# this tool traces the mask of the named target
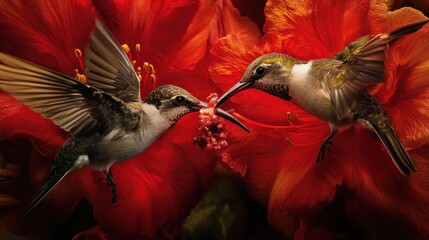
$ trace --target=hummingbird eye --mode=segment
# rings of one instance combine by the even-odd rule
[[[181,96],[176,96],[175,99],[176,102],[179,103],[183,103],[185,101],[185,97]]]
[[[260,66],[256,69],[255,73],[258,75],[262,75],[265,74],[266,70],[266,67]]]

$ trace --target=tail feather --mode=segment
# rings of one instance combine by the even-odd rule
[[[404,175],[409,176],[410,174],[410,170],[414,172],[416,171],[415,167],[409,155],[400,142],[398,138],[393,129],[388,132],[382,131],[377,125],[373,124],[372,125],[380,139],[389,153],[396,166],[400,172]]]
[[[21,218],[21,220],[25,218],[46,196],[69,172],[71,168],[71,166],[68,168],[64,168],[56,167],[54,166],[51,170],[44,184],[41,189],[33,200],[27,207],[24,211],[23,215]]]
[[[391,40],[390,41],[391,43],[405,35],[416,32],[417,31],[426,24],[429,20],[426,20],[419,22],[405,26],[396,30],[391,32],[389,35]]]

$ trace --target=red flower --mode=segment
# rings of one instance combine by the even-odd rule
[[[331,202],[344,204],[342,219],[353,226],[342,230],[337,226],[327,227],[333,231],[346,231],[353,227],[366,238],[373,238],[406,236],[421,237],[429,235],[427,201],[429,196],[427,176],[429,152],[425,150],[429,142],[429,129],[426,124],[429,84],[425,79],[429,70],[427,49],[429,29],[426,25],[422,30],[395,43],[387,54],[385,83],[375,87],[371,92],[383,105],[390,116],[403,144],[408,150],[418,169],[417,173],[408,178],[401,176],[375,134],[359,127],[352,127],[340,132],[333,140],[332,152],[325,156],[325,161],[319,166],[315,161],[320,144],[329,133],[328,125],[291,104],[256,90],[248,90],[237,95],[224,105],[239,111],[244,116],[260,124],[253,127],[248,123],[253,135],[240,134],[224,156],[224,161],[243,174],[250,192],[255,199],[267,205],[269,221],[286,235],[300,237],[311,236],[313,227],[325,226],[323,215],[333,209]],[[361,36],[385,32],[426,18],[416,10],[404,9],[388,13],[384,1],[295,1],[268,1],[265,10],[266,22],[264,26],[265,35],[259,39],[260,34],[252,29],[228,36],[220,40],[212,50],[213,58],[210,68],[211,77],[224,92],[239,80],[249,63],[262,54],[273,52],[284,53],[296,58],[305,60],[330,57]],[[384,228],[375,222],[382,221]]]
[[[210,182],[216,162],[212,160],[214,155],[208,154],[192,143],[192,135],[196,133],[198,120],[196,114],[188,116],[181,120],[157,142],[134,160],[118,164],[112,168],[119,190],[119,202],[124,204],[111,204],[108,191],[101,186],[90,191],[90,199],[94,204],[94,214],[102,230],[111,238],[123,238],[124,233],[131,237],[155,238],[163,235],[169,237],[174,236],[179,230],[179,225],[188,214]],[[93,1],[108,26],[113,26],[113,32],[122,43],[132,46],[140,43],[140,52],[130,51],[133,59],[149,60],[157,74],[155,86],[169,83],[183,87],[200,99],[204,99],[212,92],[216,91],[215,85],[210,81],[207,70],[207,49],[210,44],[226,34],[239,30],[242,25],[250,24],[250,20],[241,18],[229,1],[200,1],[178,1],[176,6],[157,1],[149,1],[139,4],[132,1],[125,3],[121,1]],[[100,176],[98,172],[94,178],[95,184]],[[125,33],[120,29],[127,29],[131,32]],[[145,26],[141,29],[129,26]],[[151,13],[143,18],[145,12]],[[125,11],[128,15],[120,14]],[[136,62],[136,66],[142,63]]]
[[[70,214],[83,195],[79,189],[82,172],[72,174],[59,184],[47,197],[34,214],[25,220],[21,230],[16,221],[22,214],[22,210],[29,201],[35,196],[48,172],[53,158],[68,135],[49,120],[45,119],[14,99],[8,94],[0,91],[0,153],[3,157],[0,173],[2,179],[0,189],[2,197],[1,209],[3,213],[0,221],[5,225],[1,229],[28,234],[32,236],[46,233],[46,231],[52,231],[60,226]],[[79,66],[74,49],[79,48],[83,49],[87,42],[93,25],[95,14],[93,7],[86,0],[77,0],[69,1],[62,0],[58,1],[1,1],[0,6],[0,51],[4,51],[31,61],[63,72],[72,76],[75,69]]]
[[[110,189],[98,180],[104,175],[95,171],[81,170],[65,178],[42,203],[37,212],[49,211],[45,219],[52,219],[61,224],[69,215],[74,205],[83,195],[92,205],[95,219],[100,226],[76,237],[95,236],[102,238],[100,230],[110,239],[172,237],[210,182],[215,167],[214,154],[200,149],[191,142],[197,128],[197,114],[192,114],[179,121],[174,127],[143,153],[128,161],[115,165],[111,169],[118,187],[118,203],[112,204]],[[210,1],[182,0],[171,3],[167,1],[101,1],[93,0],[93,4],[101,17],[126,50],[135,67],[136,72],[141,76],[142,99],[155,87],[168,83],[183,87],[202,100],[217,89],[210,80],[207,70],[208,57],[207,50],[211,43],[251,22],[240,17],[229,1]],[[0,49],[44,66],[55,69],[84,81],[83,50],[88,41],[96,13],[88,1],[47,1],[41,3],[17,1],[12,6],[1,4],[0,24],[2,28]],[[24,129],[23,139],[31,143],[37,154],[31,157],[32,165],[26,166],[25,173],[38,168],[42,169],[34,181],[34,191],[38,190],[56,152],[68,135],[47,120],[42,118],[6,94],[0,93],[1,113],[6,112],[9,105],[13,112],[6,118],[0,117],[0,137],[8,144],[12,137]],[[49,209],[69,209],[58,212],[61,217],[55,217]],[[4,124],[12,125],[12,119],[16,120],[14,128],[3,129]],[[14,159],[19,155],[16,150],[6,156]],[[28,194],[22,202],[28,202],[35,194]],[[50,146],[45,151],[37,152],[40,146]],[[34,214],[31,223],[41,217]],[[74,200],[73,204],[63,203],[70,199]],[[44,235],[33,230],[33,235]],[[2,192],[10,190],[6,185]],[[37,129],[32,128],[34,122]],[[29,229],[29,224],[23,227]],[[26,148],[26,152],[33,148]]]

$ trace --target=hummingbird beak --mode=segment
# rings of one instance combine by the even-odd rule
[[[216,108],[216,115],[217,115],[224,118],[229,121],[235,124],[247,132],[250,132],[246,126],[237,119],[227,112],[220,108]],[[208,104],[204,102],[200,101],[200,102],[195,105],[194,105],[193,109],[197,111],[201,110],[200,109],[208,106]]]
[[[230,98],[234,95],[244,90],[250,86],[252,82],[250,81],[240,81],[232,87],[218,99],[216,106],[217,107],[224,103],[224,102]]]

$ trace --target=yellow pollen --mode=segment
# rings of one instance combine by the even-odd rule
[[[138,67],[136,73],[137,71],[138,78],[139,76],[140,82],[142,80],[141,69],[141,67]]]
[[[130,49],[128,45],[127,44],[123,44],[121,45],[124,50],[127,54],[130,53]]]
[[[79,48],[75,48],[74,51],[76,57],[78,61],[80,69],[83,71],[85,70],[84,63],[83,55],[81,50]]]
[[[148,62],[144,62],[143,65],[143,69],[147,70],[149,66],[149,63]]]
[[[77,48],[74,49],[75,55],[77,58],[81,58],[83,56],[81,50]]]
[[[298,119],[298,114],[294,113],[293,115],[291,112],[287,112],[286,115],[287,121],[289,121]]]
[[[157,83],[156,82],[156,77],[153,73],[152,75],[151,73],[150,78],[153,84]]]
[[[87,79],[85,75],[84,74],[80,74],[78,69],[75,69],[73,75],[76,80],[84,84],[86,84],[87,83]]]
[[[130,48],[128,44],[123,44],[121,45],[124,50],[128,56],[129,59],[132,64],[135,71],[137,75],[141,82],[143,88],[151,88],[156,83],[156,79],[155,70],[153,65],[147,62],[140,61],[141,44],[137,43],[136,45],[135,43],[135,52],[132,53]],[[152,86],[145,86],[146,84],[150,84]]]

